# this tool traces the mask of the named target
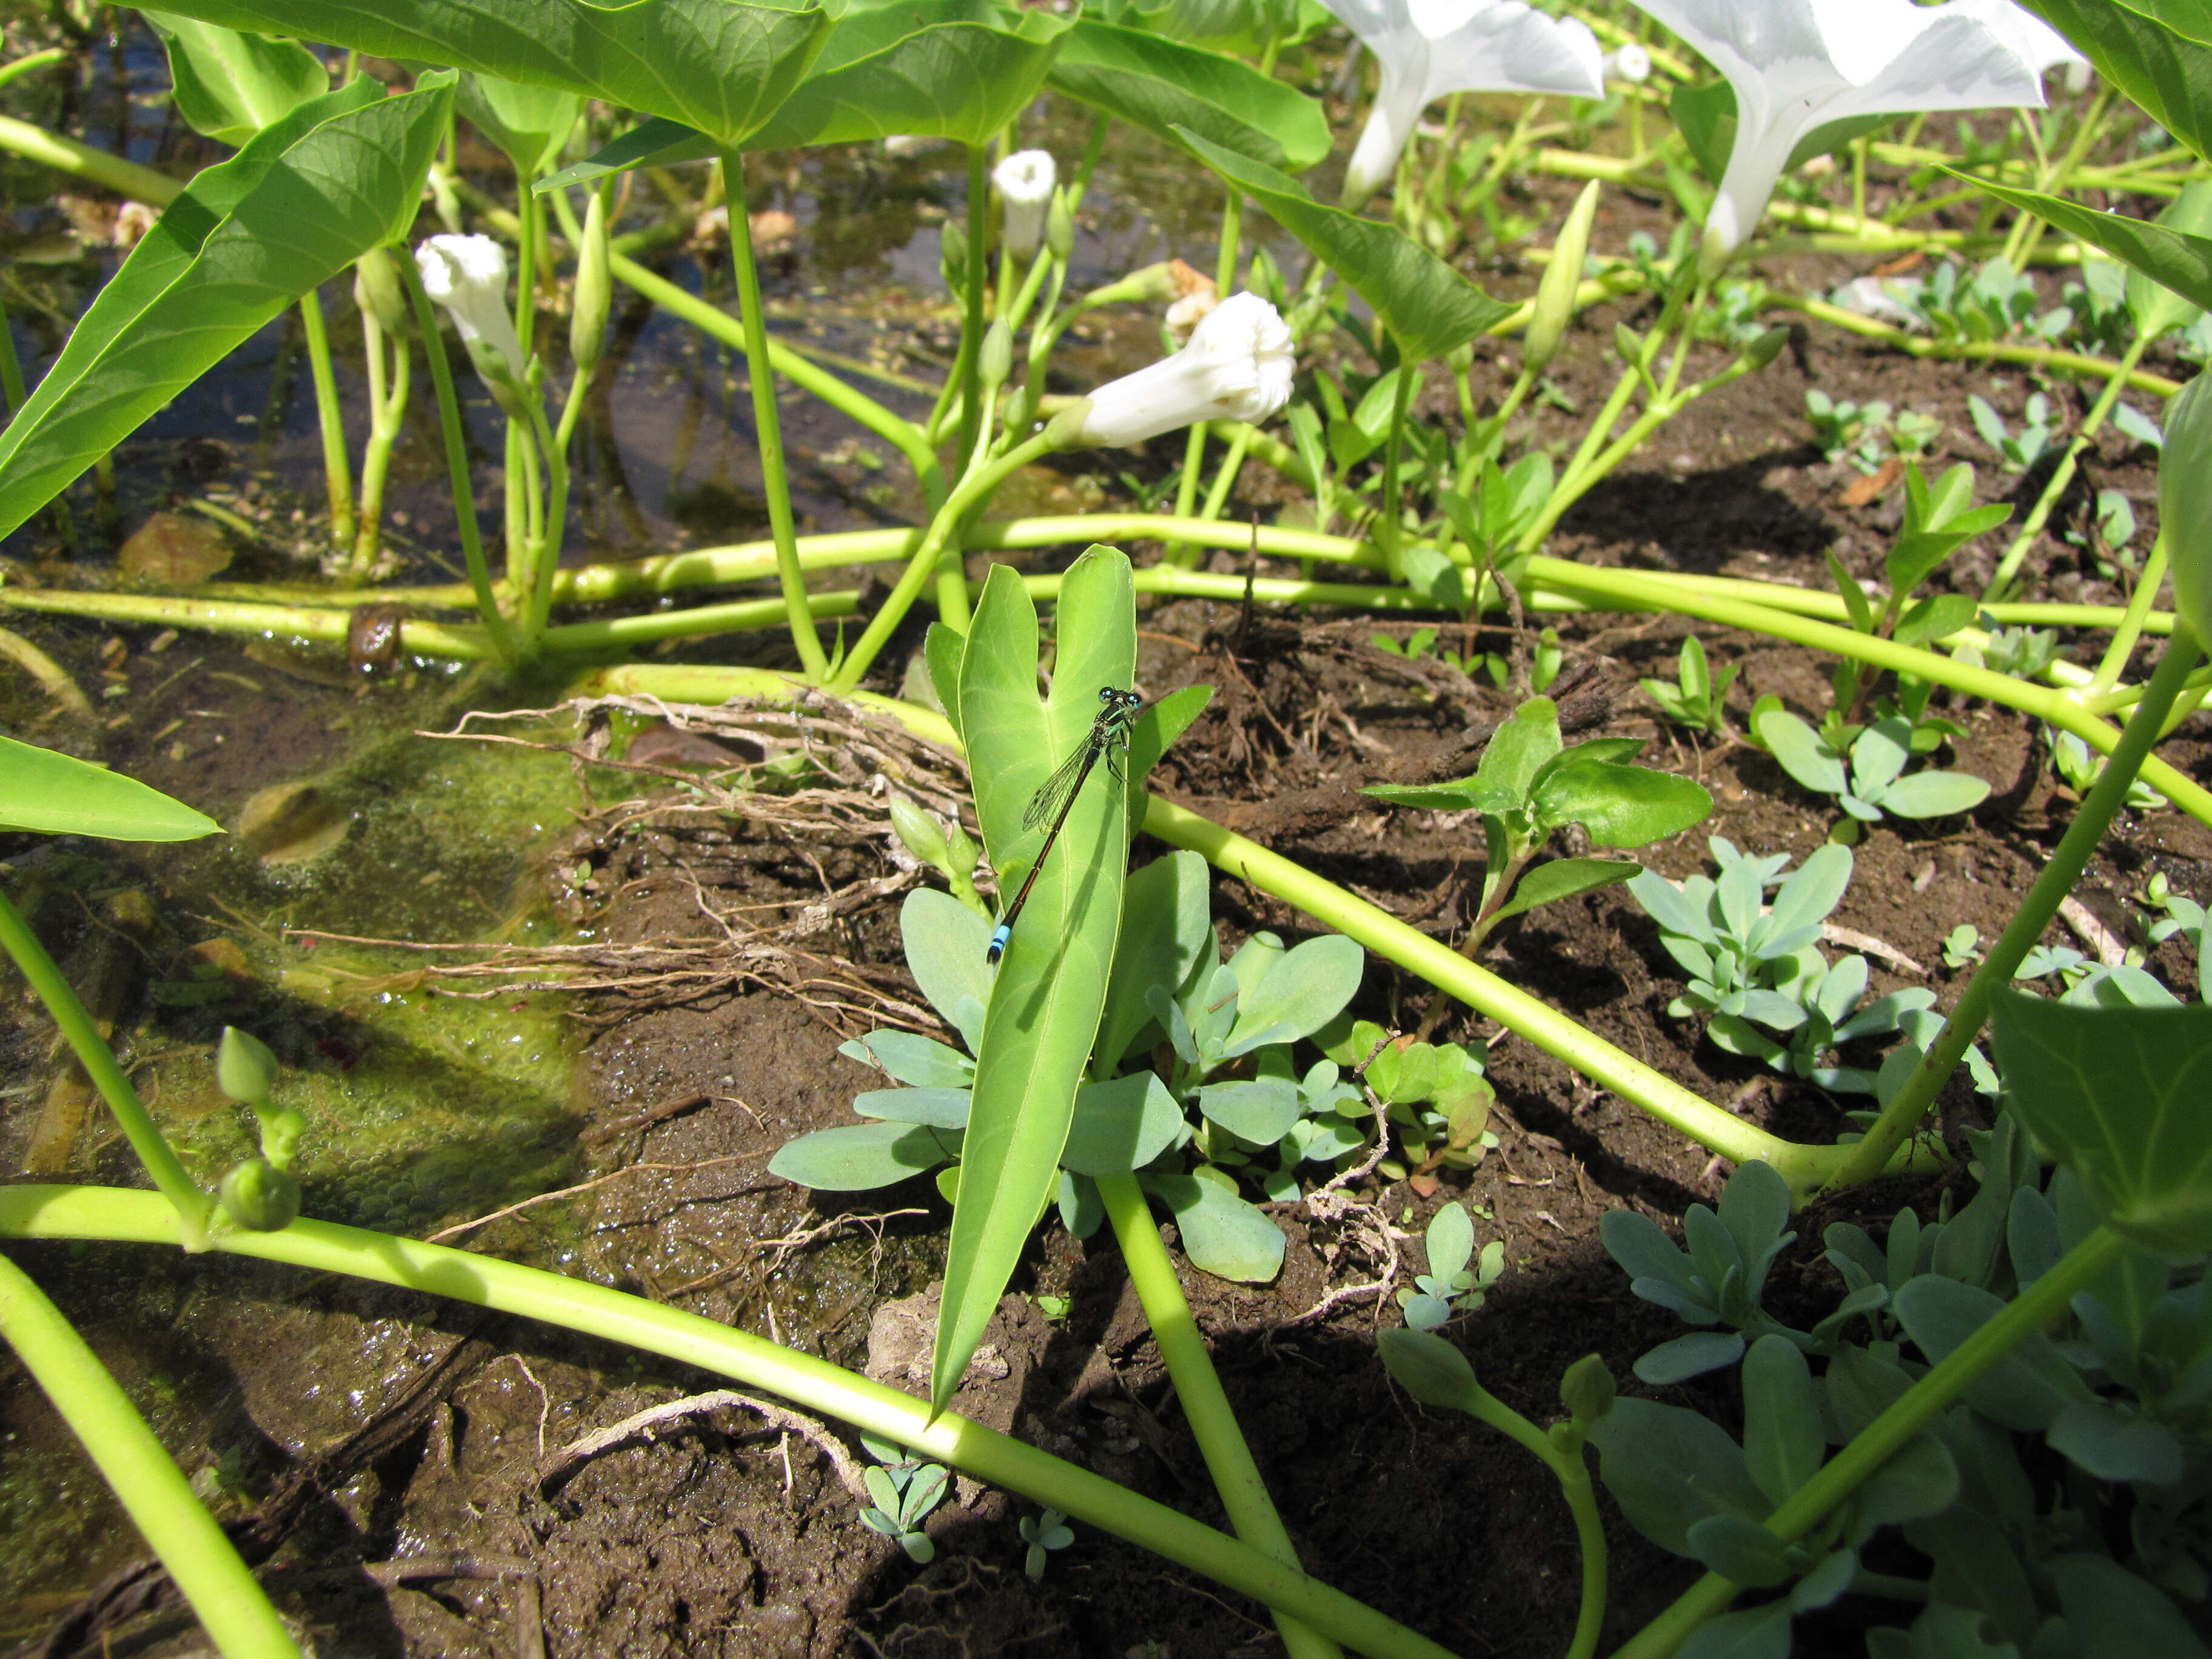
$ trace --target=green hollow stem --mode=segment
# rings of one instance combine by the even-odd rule
[[[1294,1570],[1299,1566],[1296,1550],[1277,1512],[1233,1412],[1150,1212],[1147,1200],[1133,1174],[1097,1176],[1097,1185],[1127,1267],[1182,1408],[1235,1531],[1241,1539]],[[1339,1645],[1279,1611],[1276,1625],[1291,1659],[1342,1659]]]
[[[971,468],[957,484],[944,507],[939,510],[898,582],[830,682],[830,689],[843,691],[855,687],[933,575],[963,515],[1017,471],[1059,447],[1055,434],[1048,428],[998,457]]]
[[[511,668],[520,659],[520,646],[495,594],[475,507],[465,429],[436,312],[423,287],[414,258],[402,255],[393,261],[402,283],[408,293],[430,373],[448,465],[450,489],[468,577],[470,595],[485,634],[501,662]]]
[[[1385,556],[1385,571],[1393,582],[1404,580],[1403,538],[1403,507],[1400,483],[1403,449],[1403,430],[1416,374],[1415,366],[1407,362],[1401,350],[1393,394],[1391,423],[1388,433],[1375,527]]]
[[[940,465],[919,427],[770,336],[767,340],[769,366],[774,373],[818,398],[900,451],[913,469],[923,493],[926,508],[933,512],[946,491]],[[724,344],[745,354],[750,363],[750,331],[739,320],[618,252],[609,262],[611,274],[641,296]],[[581,232],[563,192],[550,192],[553,210],[572,246],[581,246]]]
[[[349,566],[349,579],[357,585],[372,574],[380,554],[383,504],[392,450],[401,430],[411,389],[411,353],[404,331],[390,334],[391,367],[388,380],[385,372],[386,334],[374,315],[364,309],[362,314],[368,376],[371,428],[362,457],[358,522]]]
[[[90,1457],[225,1659],[295,1659],[300,1650],[252,1572],[120,1386],[55,1305],[15,1262],[0,1254],[0,1331]]]
[[[4,892],[0,890],[0,945],[15,962],[54,1021],[88,1077],[110,1107],[131,1147],[174,1215],[185,1249],[205,1249],[212,1200],[194,1182],[161,1132],[90,1016],[55,963]]]
[[[967,263],[963,272],[963,328],[953,373],[948,377],[947,392],[956,391],[960,402],[956,455],[963,459],[972,453],[981,418],[978,403],[978,368],[988,295],[988,266],[987,243],[988,194],[988,154],[983,145],[967,145]]]
[[[1608,1574],[1608,1555],[1601,1515],[1583,1448],[1586,1439],[1581,1428],[1565,1425],[1549,1434],[1472,1380],[1464,1396],[1455,1402],[1458,1408],[1516,1442],[1545,1463],[1557,1479],[1576,1526],[1582,1565],[1582,1587],[1577,1620],[1565,1659],[1594,1659],[1602,1632]]]
[[[1896,1148],[1915,1134],[1943,1086],[1986,1020],[1995,994],[2008,983],[2078,882],[2164,726],[2167,713],[2202,653],[2187,625],[2178,623],[2145,690],[2107,761],[2031,889],[1970,979],[1935,1042],[1836,1175],[1839,1187],[1869,1180],[1886,1166]]]
[[[2090,682],[2089,690],[2094,695],[2108,694],[2116,687],[2139,641],[2147,618],[2169,566],[2166,535],[2162,530],[2155,538],[2126,610]]]
[[[1927,338],[1814,299],[1772,289],[1768,295],[1770,303],[1797,311],[1809,317],[1914,356],[1926,359],[2018,362],[2087,377],[2123,380],[2128,387],[2169,398],[2181,389],[2180,383],[2138,368],[2126,368],[2118,361],[2086,354],[2012,342],[1976,342]]]
[[[357,526],[350,464],[329,337],[319,290],[310,289],[297,302],[317,411],[331,524],[331,547],[349,556],[355,542]]]
[[[745,191],[745,162],[743,152],[732,150],[722,156],[729,238],[748,360],[748,374],[763,481],[777,556],[777,572],[795,648],[806,674],[817,680],[827,678],[830,665],[808,607],[808,598],[796,548],[788,480],[758,275],[752,248]]]
[[[1784,1542],[1794,1542],[1812,1530],[1917,1434],[1927,1430],[1949,1405],[2021,1342],[2063,1316],[2070,1299],[2120,1262],[2128,1247],[2111,1229],[2100,1227],[2084,1238],[1897,1399],[1766,1519],[1765,1527]],[[1614,1653],[1612,1659],[1662,1659],[1676,1651],[1698,1627],[1723,1611],[1744,1587],[1710,1572]]]
[[[1224,301],[1232,292],[1240,247],[1244,204],[1243,192],[1232,185],[1226,193],[1217,260],[1216,294]],[[1176,501],[1176,516],[1185,519],[1194,516],[1211,422],[1200,421],[1193,423],[1188,432]],[[1199,544],[1170,544],[1164,551],[1164,557],[1187,568],[1195,566],[1203,553]]]
[[[0,116],[0,149],[153,206],[166,207],[185,187],[185,182],[14,117]]]
[[[2102,755],[2113,755],[2123,734],[2065,690],[2034,684],[1912,647],[1765,606],[1653,580],[1643,574],[1583,567],[1541,557],[1531,560],[1531,571],[1555,590],[1628,608],[1668,611],[1769,635],[1949,686],[1957,691],[2010,707],[2075,734]],[[2212,793],[2165,762],[2150,756],[2141,763],[2142,779],[2199,821],[2212,824]],[[2172,635],[2181,637],[2181,626],[2175,623]]]
[[[2121,362],[2121,371],[2107,380],[2012,543],[2008,547],[1983,594],[1984,599],[2000,597],[2008,592],[2022,562],[2075,474],[2082,452],[2093,442],[2117,401],[2121,390],[2150,342],[2140,335],[2130,345]]]
[[[98,617],[113,623],[189,628],[241,635],[273,635],[339,648],[347,645],[351,610],[153,595],[77,593],[9,590],[5,600],[11,606],[48,613]],[[779,599],[749,600],[547,627],[537,642],[540,655],[591,654],[676,638],[697,637],[773,625],[787,618],[787,608]],[[409,617],[398,621],[399,650],[407,655],[467,662],[500,655],[487,635],[477,629]],[[809,596],[818,619],[853,615],[858,606],[858,590],[841,590]]]
[[[334,1273],[509,1313],[663,1356],[785,1397],[1132,1541],[1291,1616],[1370,1659],[1454,1659],[1446,1649],[1259,1550],[1076,1466],[951,1413],[932,1413],[927,1402],[750,1334],[636,1296],[484,1255],[327,1223],[301,1219],[277,1233],[228,1232],[214,1241],[214,1249],[319,1273]],[[0,1236],[173,1244],[177,1222],[154,1195],[115,1188],[21,1185],[0,1189]]]

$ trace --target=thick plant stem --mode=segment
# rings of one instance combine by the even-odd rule
[[[1218,1377],[1136,1178],[1127,1174],[1097,1176],[1097,1186],[1145,1312],[1184,1413],[1237,1536],[1289,1566],[1298,1567],[1297,1553],[1268,1494]],[[1294,1620],[1278,1612],[1276,1622],[1286,1651],[1295,1659],[1342,1659],[1340,1647]]]
[[[1871,1179],[1887,1165],[1893,1151],[1917,1129],[1943,1085],[1985,1022],[1995,993],[2006,985],[2077,883],[2162,728],[2167,713],[2200,655],[2197,641],[2185,625],[2178,621],[2166,650],[2112,752],[2045,866],[1966,987],[1935,1041],[1904,1085],[1836,1174],[1835,1185],[1846,1186]]]
[[[1601,1635],[1607,1592],[1608,1557],[1602,1523],[1583,1447],[1585,1441],[1581,1428],[1563,1425],[1553,1432],[1571,1437],[1565,1445],[1474,1382],[1461,1408],[1527,1449],[1549,1468],[1559,1482],[1576,1525],[1583,1566],[1582,1590],[1577,1626],[1565,1659],[1593,1659]]]
[[[301,1219],[277,1233],[227,1232],[213,1246],[224,1252],[378,1282],[520,1316],[666,1357],[775,1393],[1136,1543],[1294,1617],[1370,1659],[1453,1659],[1448,1650],[1271,1556],[1073,1464],[950,1413],[932,1413],[927,1402],[738,1329],[606,1287],[490,1257],[332,1224]],[[23,1185],[0,1188],[0,1237],[91,1239],[154,1243],[174,1243],[176,1222],[152,1194],[113,1188]]]
[[[363,582],[372,574],[381,551],[381,523],[384,497],[392,450],[400,433],[410,393],[410,349],[404,331],[394,331],[388,337],[372,314],[362,313],[365,350],[370,368],[371,430],[362,457],[358,523],[349,574],[354,584]],[[386,337],[391,348],[391,369],[388,386],[382,368]]]
[[[212,1201],[191,1179],[137,1093],[91,1017],[52,959],[4,893],[0,891],[0,945],[12,958],[55,1022],[88,1077],[106,1100],[156,1188],[174,1211],[186,1249],[204,1249]]]
[[[2117,1235],[2101,1226],[2081,1241],[1917,1382],[1767,1518],[1765,1527],[1786,1543],[1803,1537],[1977,1380],[2022,1341],[2064,1314],[2071,1297],[2093,1284],[2122,1259],[2127,1247]],[[1613,1655],[1613,1659],[1667,1659],[1698,1626],[1723,1611],[1743,1587],[1717,1574],[1709,1573]]]
[[[1981,342],[1935,339],[1911,334],[1901,328],[1861,316],[1825,301],[1771,289],[1767,295],[1770,304],[1786,307],[1917,357],[1940,360],[2009,362],[2086,376],[2118,379],[2132,388],[2169,398],[2180,390],[2180,383],[2138,368],[2128,369],[2114,360],[2052,348],[2005,341]]]
[[[846,691],[856,686],[931,578],[967,510],[989,495],[1006,477],[1058,447],[1057,438],[1048,428],[994,459],[976,465],[960,480],[944,507],[940,508],[901,579],[837,671],[830,689]]]
[[[0,1254],[0,1331],[87,1452],[225,1659],[295,1659],[300,1650],[249,1569],[119,1385],[42,1290],[9,1258]]]
[[[316,404],[331,521],[331,548],[349,556],[356,536],[356,519],[350,465],[327,328],[318,290],[310,289],[298,302]]]
[[[1572,1018],[1346,890],[1184,808],[1154,796],[1148,798],[1144,830],[1170,845],[1199,852],[1218,867],[1285,901],[1519,1033],[1525,1039],[1707,1149],[1733,1162],[1767,1161],[1802,1195],[1826,1182],[1849,1149],[1802,1146],[1775,1137],[1705,1100],[1596,1036]],[[1915,1149],[1900,1168],[1938,1168],[1941,1157]]]
[[[501,662],[511,668],[520,660],[520,647],[493,588],[474,504],[473,488],[466,447],[466,434],[437,316],[412,258],[402,257],[393,262],[408,293],[430,372],[448,462],[450,487],[472,597],[486,635]]]
[[[979,404],[979,358],[988,296],[988,265],[986,246],[989,192],[987,149],[979,144],[967,146],[967,264],[963,275],[963,325],[954,372],[948,380],[948,390],[957,387],[961,406],[955,457],[964,458],[970,454],[983,419]]]
[[[778,575],[795,648],[805,673],[818,681],[827,678],[830,665],[810,612],[803,574],[798,560],[789,489],[761,289],[752,250],[746,198],[744,153],[734,150],[724,154],[723,167],[731,248],[748,360],[748,371],[763,481],[777,556]]]

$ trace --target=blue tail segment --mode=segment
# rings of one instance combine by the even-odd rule
[[[1000,960],[1011,937],[1011,923],[1002,923],[994,931],[987,947],[987,963],[995,965]]]

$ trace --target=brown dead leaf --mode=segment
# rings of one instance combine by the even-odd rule
[[[205,580],[228,567],[234,554],[219,529],[200,520],[165,512],[154,514],[122,545],[118,551],[119,571],[126,577],[170,585],[187,585]]]
[[[1924,251],[1916,249],[1906,252],[1895,258],[1874,266],[1870,274],[1877,277],[1886,277],[1906,274],[1917,269],[1925,262]]]
[[[1860,507],[1876,501],[1896,485],[1904,476],[1905,464],[1901,459],[1893,456],[1882,463],[1875,472],[1855,479],[1844,487],[1837,498],[1839,505],[1845,507]]]

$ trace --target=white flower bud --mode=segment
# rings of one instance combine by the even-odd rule
[[[1650,72],[1653,64],[1649,52],[1643,45],[1628,41],[1607,56],[1604,61],[1605,78],[1638,84],[1644,83]]]
[[[1257,295],[1245,291],[1223,301],[1200,322],[1182,350],[1091,392],[1080,432],[1081,444],[1113,448],[1126,446],[1211,418],[1230,418],[1258,424],[1280,410],[1291,394],[1295,363],[1291,332],[1275,307]]]
[[[1055,162],[1048,151],[1026,150],[1009,155],[995,167],[992,177],[1004,205],[1003,243],[1007,253],[1023,261],[1033,258],[1042,243],[1056,178]]]
[[[507,304],[507,259],[501,246],[483,235],[430,237],[416,249],[416,264],[427,295],[449,313],[480,374],[506,404],[524,396],[526,360]]]

